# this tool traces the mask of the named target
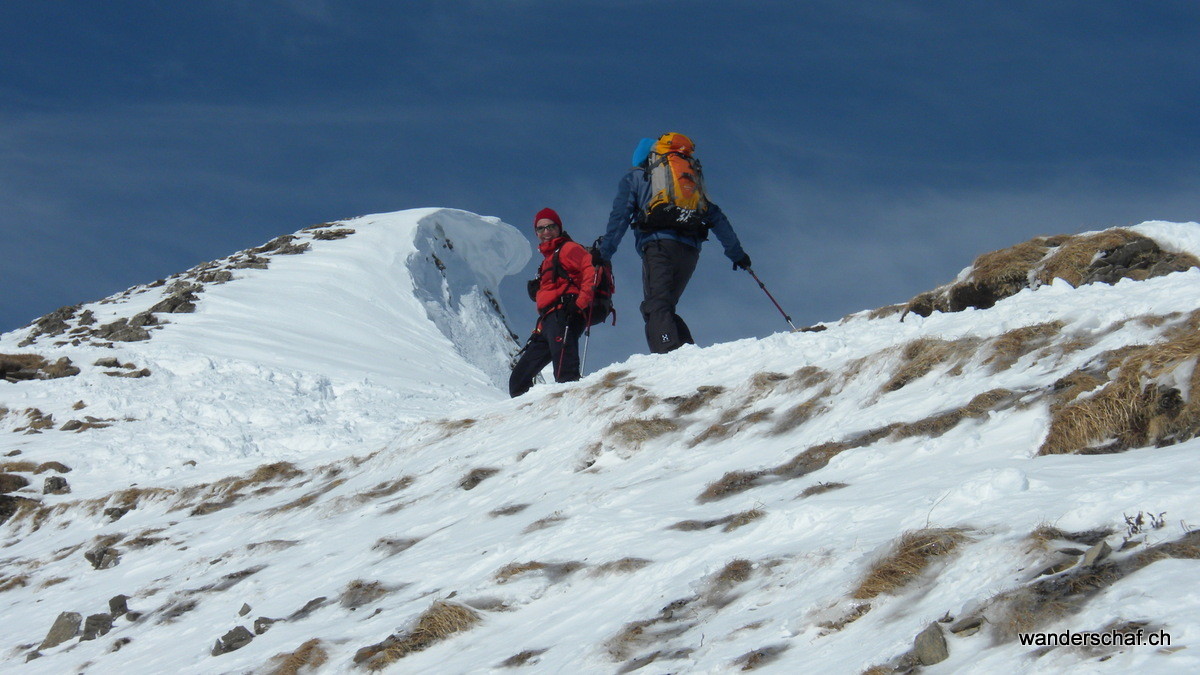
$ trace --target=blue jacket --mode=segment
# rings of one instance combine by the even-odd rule
[[[649,175],[642,166],[631,170],[622,177],[600,248],[600,254],[606,260],[611,260],[627,230],[641,219],[644,207],[651,200]],[[725,254],[730,260],[736,262],[745,255],[738,238],[727,218],[717,205],[710,202],[706,218],[711,231],[723,245]],[[640,256],[648,242],[660,239],[673,239],[700,250],[703,239],[687,236],[668,230],[645,232],[635,228],[634,232],[636,248]]]

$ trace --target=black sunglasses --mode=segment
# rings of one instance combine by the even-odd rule
[[[535,226],[535,231],[540,232],[556,228],[559,226],[553,224],[542,226]]]

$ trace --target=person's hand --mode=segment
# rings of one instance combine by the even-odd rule
[[[562,305],[564,310],[569,313],[577,313],[580,311],[577,303],[577,294],[571,293],[562,295]]]
[[[743,256],[733,263],[733,270],[742,269],[749,270],[751,267],[751,260],[748,254],[743,254]]]

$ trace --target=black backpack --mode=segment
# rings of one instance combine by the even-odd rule
[[[593,298],[585,317],[589,327],[606,321],[609,316],[613,317],[612,325],[615,325],[616,314],[612,298],[615,289],[615,285],[611,264],[604,260],[599,252],[599,238],[587,250],[591,257],[591,263],[596,275],[593,290]],[[565,279],[571,285],[575,285],[559,260],[561,248],[555,251],[551,259],[551,269],[558,279]],[[536,301],[536,293],[540,286],[541,269],[540,266],[538,276],[526,283],[530,299]]]

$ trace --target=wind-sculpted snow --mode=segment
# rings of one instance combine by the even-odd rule
[[[730,672],[904,672],[942,658],[928,672],[1194,672],[1200,665],[1200,593],[1193,589],[1198,562],[1200,443],[1182,422],[1198,381],[1187,335],[1200,328],[1200,269],[1147,279],[1074,288],[1060,281],[1022,290],[984,310],[877,318],[856,314],[814,333],[794,333],[630,359],[569,385],[541,385],[517,400],[463,397],[463,407],[396,424],[382,383],[349,387],[336,377],[259,362],[236,373],[214,355],[139,360],[150,377],[113,379],[85,364],[80,375],[4,386],[1,402],[12,411],[37,402],[50,413],[81,416],[66,403],[91,396],[101,384],[117,383],[97,417],[118,419],[105,429],[8,433],[25,477],[64,476],[71,494],[12,493],[30,499],[4,524],[0,611],[23,619],[10,630],[5,660],[32,673],[115,672],[241,673],[324,658],[318,672],[509,672]],[[1039,454],[1062,409],[1105,390],[1125,365],[1143,364],[1156,401],[1180,401],[1169,440],[1130,446],[1092,438],[1076,454]],[[1169,633],[1171,645],[1038,650],[1019,644],[1018,633],[1115,630]],[[61,613],[99,614],[118,593],[139,617],[121,616],[104,636],[38,648]],[[191,466],[198,444],[170,431],[156,406],[207,422],[228,445],[236,428],[247,460],[222,463],[212,451]],[[171,468],[132,487],[83,457],[118,436],[133,456]],[[1197,225],[1157,224],[1134,227],[1167,248],[1200,253]],[[428,274],[415,282],[422,300],[463,297],[459,277]],[[445,227],[414,248],[448,265],[463,236]],[[162,370],[182,393],[169,405],[147,395]],[[32,472],[54,458],[72,466],[70,473]],[[170,325],[146,345],[169,345]],[[361,366],[337,361],[339,374]]]
[[[110,426],[103,435],[68,435],[54,445],[99,486],[118,480],[188,480],[194,463],[258,462],[302,456],[327,449],[378,445],[411,421],[468,404],[501,399],[509,360],[516,348],[496,298],[499,279],[522,268],[531,253],[527,242],[515,229],[496,220],[449,209],[424,209],[368,216],[312,227],[168,279],[59,313],[67,319],[57,332],[37,335],[37,326],[0,337],[0,353],[31,353],[68,359],[83,372],[73,377],[24,386],[5,383],[0,404],[14,412],[0,421],[0,429],[21,428],[28,409],[51,417],[56,427],[73,420],[100,419]],[[146,337],[130,342],[108,340],[89,332],[89,325],[138,324]],[[155,311],[186,288],[192,311]],[[82,315],[92,317],[89,324],[76,327]],[[26,438],[18,447],[39,444]]]

